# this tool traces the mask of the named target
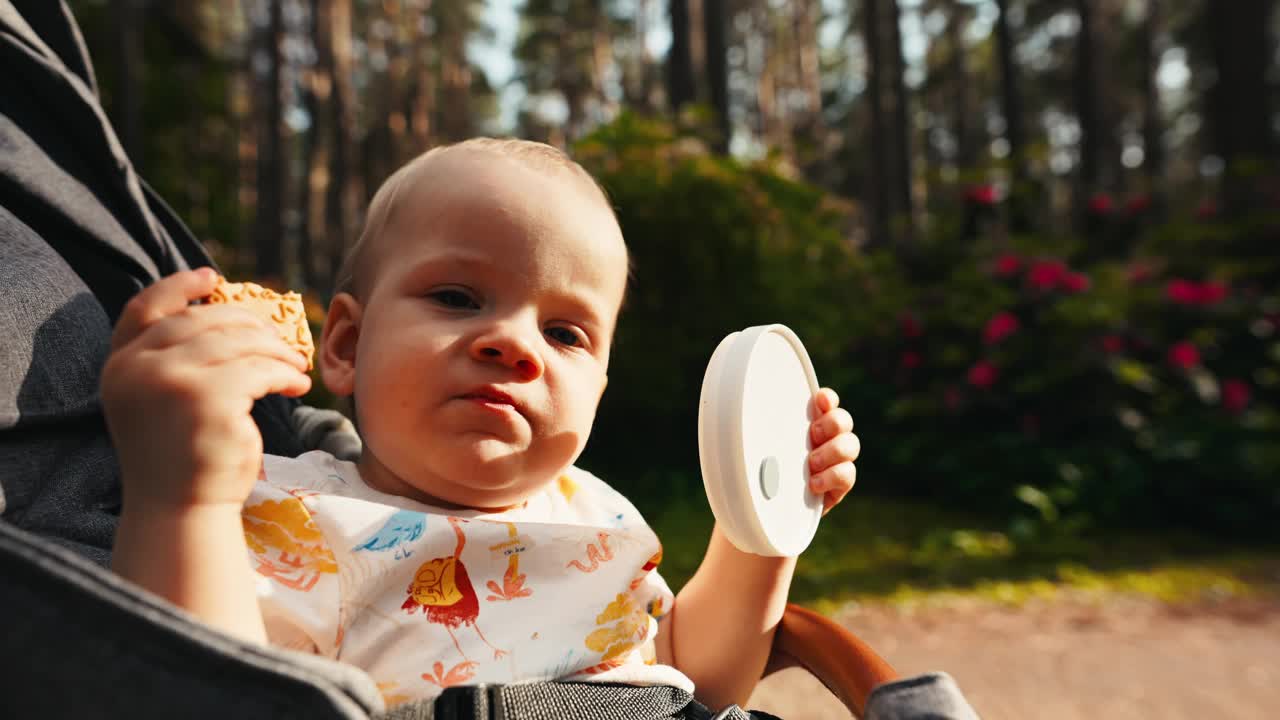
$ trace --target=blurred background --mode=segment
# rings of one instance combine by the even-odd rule
[[[799,568],[793,598],[840,615],[914,666],[950,669],[987,717],[1261,717],[1280,701],[1276,600],[1280,579],[1280,102],[1280,15],[1268,0],[191,0],[74,0],[112,120],[139,169],[208,245],[230,275],[303,291],[318,324],[342,255],[358,234],[367,198],[394,168],[426,148],[480,134],[521,136],[562,146],[596,175],[610,194],[635,260],[635,278],[619,331],[608,391],[582,464],[620,486],[652,520],[666,543],[665,574],[677,588],[696,567],[712,522],[697,470],[696,401],[707,359],[723,335],[754,323],[785,322],[807,343],[821,381],[839,391],[865,447],[855,493],[827,519]],[[788,679],[782,715],[803,718],[808,696]],[[1140,673],[1103,693],[1096,689],[1123,661]],[[1011,669],[1031,670],[1048,663],[1021,696]],[[1127,661],[1117,638],[1142,638]],[[310,402],[336,405],[318,388]],[[1218,673],[1205,691],[1204,664]]]

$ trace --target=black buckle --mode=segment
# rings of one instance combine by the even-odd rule
[[[495,696],[501,686],[495,685],[481,684],[470,686],[453,686],[446,688],[434,701],[434,720],[502,720],[493,716],[498,704]]]

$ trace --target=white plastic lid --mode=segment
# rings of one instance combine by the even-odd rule
[[[727,335],[712,355],[702,384],[698,428],[700,460],[706,492],[714,515],[729,540],[742,551],[765,556],[798,556],[811,542],[822,514],[822,496],[809,491],[810,404],[819,387],[808,353],[794,332],[781,324],[753,327]]]

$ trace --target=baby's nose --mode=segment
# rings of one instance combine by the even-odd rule
[[[530,343],[513,332],[495,332],[479,338],[473,345],[473,357],[480,361],[497,363],[517,370],[523,381],[530,381],[542,375],[543,367],[541,359]]]

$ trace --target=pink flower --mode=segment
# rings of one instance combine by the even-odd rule
[[[1188,305],[1193,305],[1199,302],[1200,295],[1199,286],[1190,281],[1179,279],[1175,279],[1170,281],[1166,288],[1166,296],[1172,301],[1179,304]]]
[[[1219,212],[1216,203],[1212,200],[1206,200],[1198,206],[1195,212],[1196,218],[1202,220],[1209,220],[1215,218]]]
[[[1056,260],[1036,261],[1029,269],[1027,275],[1027,281],[1035,290],[1046,291],[1055,289],[1068,271],[1066,266],[1063,262]]]
[[[1200,364],[1200,355],[1198,350],[1194,344],[1189,341],[1182,341],[1172,346],[1168,352],[1168,360],[1170,364],[1179,369],[1184,370],[1188,370]]]
[[[1229,379],[1222,382],[1221,393],[1221,401],[1224,409],[1233,414],[1238,414],[1246,408],[1251,398],[1251,389],[1247,382],[1237,379]]]
[[[1166,296],[1172,301],[1178,304],[1189,305],[1209,306],[1214,305],[1226,298],[1229,290],[1225,284],[1213,282],[1208,282],[1201,284],[1181,279],[1175,279],[1170,282],[1166,289]]]
[[[1020,325],[1016,316],[1008,312],[1001,312],[992,317],[986,325],[983,333],[984,341],[989,345],[998,343],[1018,330]]]
[[[1009,277],[1017,274],[1020,270],[1022,266],[1022,259],[1018,256],[1014,254],[1005,254],[996,259],[994,272],[998,277]]]
[[[901,331],[904,336],[910,338],[918,337],[922,335],[922,328],[919,322],[913,314],[909,313],[903,313],[900,319]]]
[[[967,374],[968,383],[978,388],[987,389],[994,385],[998,377],[998,371],[996,367],[987,361],[979,361],[970,368]]]
[[[1075,272],[1066,272],[1060,280],[1060,285],[1063,290],[1069,293],[1079,293],[1088,290],[1091,285],[1090,279],[1086,274]]]
[[[907,351],[902,354],[900,360],[900,366],[908,370],[918,368],[922,361],[920,354],[913,351]]]
[[[995,187],[989,184],[983,184],[979,185],[971,186],[965,191],[965,199],[977,205],[992,206],[998,202],[998,196]]]
[[[1124,350],[1125,343],[1122,336],[1112,334],[1104,336],[1100,341],[1103,351],[1109,354],[1117,354]]]
[[[1101,215],[1110,214],[1114,208],[1114,203],[1110,195],[1103,193],[1096,193],[1090,198],[1088,207],[1091,213]]]

